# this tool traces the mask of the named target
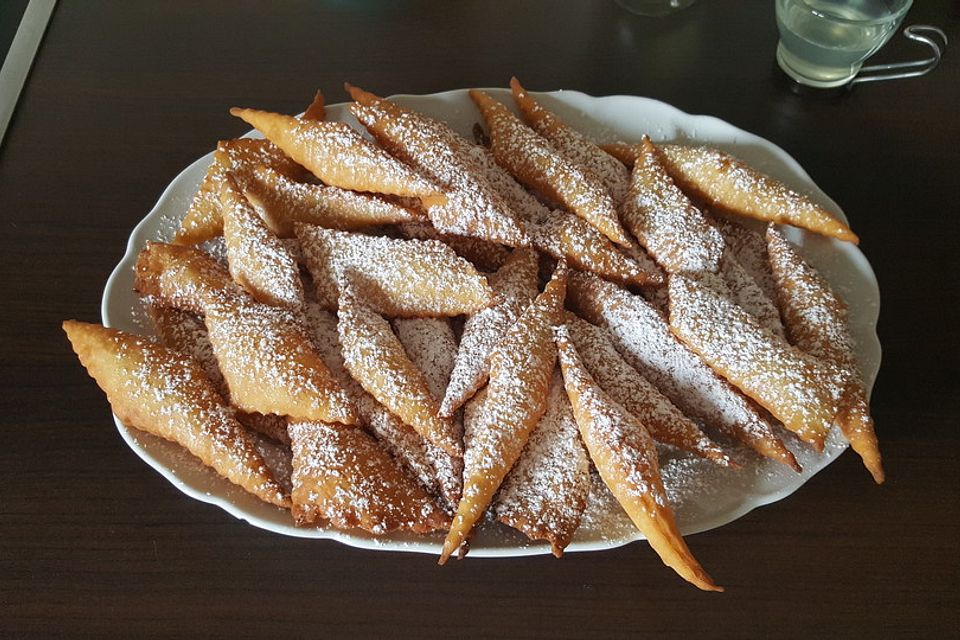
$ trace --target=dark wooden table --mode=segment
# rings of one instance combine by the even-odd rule
[[[819,99],[791,94],[774,68],[774,3],[704,0],[670,18],[644,19],[627,14],[612,2],[342,2],[147,3],[62,1],[53,18],[0,155],[0,289],[2,332],[0,368],[0,637],[266,635],[270,636],[739,637],[957,637],[960,633],[960,534],[958,288],[960,137],[960,51],[950,51],[939,71],[923,79],[859,87],[849,95]],[[879,278],[883,301],[879,330],[885,354],[873,405],[886,459],[889,481],[878,489],[849,452],[783,502],[756,510],[728,526],[689,539],[699,559],[728,590],[722,595],[700,593],[671,574],[642,542],[601,554],[455,562],[440,569],[429,556],[358,551],[333,542],[290,539],[255,529],[210,506],[188,499],[133,455],[115,431],[105,399],[77,364],[58,326],[67,317],[96,321],[105,278],[123,252],[127,236],[175,174],[221,139],[246,131],[225,109],[240,103],[296,112],[317,87],[338,101],[344,79],[385,94],[504,84],[515,73],[532,89],[574,88],[596,95],[619,93],[651,96],[693,113],[709,113],[772,140],[789,151],[846,211]],[[960,9],[950,0],[920,0],[907,21],[936,23],[960,44]],[[903,57],[915,51],[897,40],[882,55]]]

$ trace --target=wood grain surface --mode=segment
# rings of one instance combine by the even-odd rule
[[[702,1],[667,19],[630,16],[613,2],[393,2],[372,0],[293,2],[125,2],[84,0],[59,3],[0,154],[0,383],[0,637],[110,636],[129,637],[620,637],[943,638],[960,636],[960,532],[958,294],[960,135],[960,50],[948,52],[941,68],[927,78],[859,87],[852,93],[825,97],[795,95],[775,67],[773,2]],[[515,73],[533,90],[572,88],[596,95],[629,94],[655,97],[688,112],[714,115],[785,147],[847,212],[880,281],[882,304],[879,331],[885,355],[873,402],[889,480],[878,489],[850,452],[782,502],[758,509],[728,526],[689,538],[691,548],[727,593],[702,594],[666,570],[644,542],[602,553],[454,562],[441,569],[430,556],[353,550],[331,541],[298,540],[267,533],[184,496],[136,457],[116,434],[105,399],[75,360],[58,325],[65,318],[97,321],[103,284],[123,252],[128,234],[179,170],[224,139],[248,128],[226,113],[235,104],[298,112],[317,87],[339,102],[345,79],[380,93],[424,93],[469,86],[504,86]],[[918,0],[906,21],[939,24],[960,44],[960,10],[954,1]],[[881,54],[886,60],[918,52],[898,38]]]

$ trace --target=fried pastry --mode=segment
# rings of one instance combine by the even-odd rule
[[[568,311],[563,317],[568,339],[575,348],[585,368],[604,391],[615,401],[640,421],[655,440],[692,453],[726,467],[738,467],[731,457],[637,371],[625,361],[615,347],[607,330],[587,322]]]
[[[571,266],[623,284],[649,285],[662,283],[662,277],[656,267],[646,267],[620,252],[610,241],[584,220],[563,210],[549,210],[499,166],[487,150],[477,147],[475,151],[478,164],[498,193],[502,195],[523,221],[533,244],[537,249],[558,260],[564,260]]]
[[[777,435],[770,423],[747,398],[720,377],[701,359],[674,336],[666,319],[641,297],[633,294],[613,284],[585,274],[574,273],[569,280],[569,300],[584,318],[607,329],[623,358],[672,402],[686,415],[741,442],[761,455],[785,464],[798,471],[800,467],[794,456]]]
[[[418,113],[404,109],[389,101],[347,84],[347,89],[357,104],[351,105],[351,111],[381,145],[394,155],[415,168],[443,189],[447,197],[447,203],[428,206],[428,214],[439,232],[476,237],[514,247],[529,245],[523,225],[503,199],[491,186],[477,165],[473,144],[455,133],[448,125]]]
[[[255,166],[267,166],[293,181],[304,179],[307,174],[306,170],[289,158],[268,140],[242,138],[219,142],[211,164],[175,236],[174,244],[197,244],[211,239],[223,233],[220,199],[221,184],[228,173],[244,176]]]
[[[136,287],[142,294],[158,296],[168,304],[203,315],[211,343],[222,373],[227,382],[233,404],[245,412],[283,415],[298,419],[357,424],[355,409],[314,350],[300,313],[258,303],[231,281],[225,270],[207,255],[189,247],[149,243],[138,257],[136,268]]]
[[[316,303],[308,302],[306,306],[306,317],[315,339],[315,345],[331,372],[347,393],[356,407],[362,424],[372,433],[389,454],[399,461],[430,495],[442,497],[446,512],[453,514],[460,499],[462,488],[462,458],[451,456],[426,440],[411,427],[394,415],[361,387],[350,375],[346,369],[339,341],[338,321],[336,316],[322,309]]]
[[[449,319],[443,318],[414,318],[408,319],[396,318],[392,322],[395,332],[410,360],[423,372],[432,396],[438,399],[443,398],[449,383],[458,349],[457,340]],[[430,443],[426,443],[427,456],[435,472],[442,496],[454,513],[462,493],[462,477],[463,463],[462,456],[454,456]],[[441,417],[449,417],[452,421],[454,438],[462,444],[463,436],[462,417],[458,414],[447,416],[438,412]]]
[[[825,438],[839,411],[839,399],[845,381],[838,368],[815,359],[763,328],[759,322],[705,279],[674,274],[670,279],[670,328],[683,342],[724,378],[766,409],[788,429],[819,450],[823,449]]]
[[[584,367],[565,330],[562,326],[557,332],[557,347],[565,385],[583,441],[604,482],[665,564],[673,569],[682,577],[702,590],[722,591],[700,565],[689,550],[678,529],[660,475],[656,448],[644,425],[603,391]]]
[[[423,374],[407,355],[402,344],[391,329],[390,324],[365,303],[357,299],[350,284],[343,283],[338,311],[339,321],[338,328],[345,366],[355,380],[369,393],[407,424],[411,426],[426,439],[451,455],[463,456],[463,446],[451,419],[438,417],[438,401],[433,395]]]
[[[661,153],[645,135],[637,151],[637,160],[632,171],[630,188],[620,210],[624,224],[660,266],[670,273],[683,272],[717,272],[724,247],[722,235],[707,222],[705,217],[689,200],[666,173]]]
[[[242,191],[269,228],[279,237],[292,237],[294,233],[294,222],[301,222],[339,230],[361,230],[375,226],[423,220],[423,214],[388,198],[374,194],[362,193],[325,185],[294,182],[275,170],[262,166],[254,167]]]
[[[263,500],[281,507],[290,507],[290,499],[276,481],[240,424],[234,419],[232,411],[217,392],[200,365],[187,356],[159,345],[149,339],[96,325],[69,320],[63,323],[63,328],[81,362],[106,395],[116,416],[125,424],[181,445],[223,477]]]
[[[665,168],[681,189],[716,210],[765,221],[788,224],[857,244],[859,240],[850,228],[829,211],[774,178],[762,174],[734,156],[713,148],[676,145],[662,145]]]
[[[784,330],[779,311],[774,300],[768,297],[750,274],[740,263],[728,247],[724,252],[720,265],[719,275],[731,296],[731,300],[748,312],[766,329],[781,338],[785,337]]]
[[[447,245],[458,255],[468,260],[481,271],[494,272],[501,268],[509,257],[511,250],[503,245],[475,237],[440,233],[431,224],[416,222],[400,223],[400,231],[407,239],[430,240],[437,240]]]
[[[242,193],[229,174],[221,184],[221,202],[227,258],[231,275],[253,298],[262,303],[295,310],[303,307],[304,292],[297,261],[281,241],[267,226]]]
[[[528,127],[503,105],[481,90],[470,90],[470,96],[481,112],[490,132],[491,150],[497,162],[521,183],[566,208],[585,220],[610,240],[622,246],[628,246],[630,242],[619,221],[613,197],[599,178],[579,165],[568,161],[544,138]]]
[[[602,151],[620,162],[630,170],[634,167],[638,151],[638,146],[634,144],[630,144],[622,142],[617,142],[613,143],[608,143],[599,145]]]
[[[768,255],[767,242],[763,235],[725,218],[717,216],[713,221],[716,227],[722,234],[728,251],[732,253],[742,268],[751,276],[766,298],[776,304],[778,299],[777,286],[774,279]]]
[[[292,422],[289,426],[293,455],[293,471],[292,512],[297,524],[301,526],[325,520],[341,530],[356,527],[377,535],[399,530],[427,533],[446,527],[450,520],[432,500],[367,433],[360,429],[319,422]]]
[[[515,76],[510,82],[512,94],[525,122],[548,141],[568,161],[584,168],[602,181],[612,196],[615,204],[619,204],[625,197],[630,184],[630,174],[621,163],[604,151],[580,132],[566,124],[557,116],[543,107],[523,88]]]
[[[135,267],[135,290],[142,295],[156,297],[169,306],[189,311],[202,317],[209,306],[236,304],[248,296],[230,277],[229,273],[208,254],[192,247],[148,241],[138,255]]]
[[[456,355],[455,362],[440,408],[440,416],[450,416],[486,382],[493,351],[508,329],[536,297],[538,292],[538,264],[536,252],[529,249],[516,249],[500,270],[490,276],[489,281],[495,295],[494,304],[470,316],[464,325],[459,348]]]
[[[318,90],[315,95],[313,100],[299,119],[310,121],[322,121],[326,120],[325,100],[322,92]]]
[[[253,126],[291,158],[303,166],[326,184],[346,189],[420,198],[427,202],[444,202],[443,195],[437,187],[366,139],[344,122],[336,122],[299,120],[292,116],[252,109],[231,108],[230,113]]]
[[[590,487],[589,460],[578,430],[559,372],[555,370],[550,387],[546,411],[531,434],[519,459],[502,484],[493,509],[499,521],[522,532],[532,540],[545,540],[551,544],[553,554],[559,558],[579,527]]]
[[[843,392],[838,422],[842,432],[878,484],[883,482],[885,476],[873,421],[870,414],[866,388],[854,351],[854,343],[849,328],[846,305],[834,292],[825,278],[803,259],[795,247],[777,230],[771,225],[767,232],[770,263],[779,288],[779,299],[792,343],[808,354],[837,366],[849,376]]]
[[[545,412],[550,380],[556,362],[556,350],[552,340],[553,328],[559,321],[565,294],[567,270],[561,261],[545,289],[509,329],[491,359],[489,383],[483,411],[470,435],[465,437],[464,472],[464,491],[451,528],[444,542],[440,560],[441,565],[463,545],[474,526],[486,510],[504,479],[519,457],[530,434]]]
[[[302,248],[306,264],[313,278],[317,299],[325,308],[334,309],[339,295],[337,279],[347,272],[352,272],[357,294],[381,314],[392,317],[449,316],[473,313],[489,305],[492,292],[486,280],[473,266],[441,242],[394,239],[333,230],[297,223],[294,227]]]
[[[208,378],[223,398],[229,402],[230,393],[226,382],[220,370],[205,326],[202,319],[193,313],[148,300],[147,309],[153,320],[161,343],[165,346],[193,358],[203,369]],[[289,444],[286,419],[276,415],[244,412],[237,410],[235,418],[245,427],[283,444]]]

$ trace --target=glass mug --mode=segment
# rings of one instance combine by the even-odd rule
[[[776,16],[780,37],[776,55],[778,63],[785,73],[800,84],[821,88],[837,87],[848,83],[858,74],[864,61],[882,47],[896,31],[911,5],[913,0],[776,0]]]

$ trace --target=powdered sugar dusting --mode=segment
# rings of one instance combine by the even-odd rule
[[[809,442],[821,443],[836,416],[843,383],[839,370],[804,354],[765,329],[746,312],[705,281],[674,274],[670,281],[671,316],[670,326],[682,340],[732,383],[767,409],[790,429]]]
[[[515,252],[498,272],[490,276],[489,280],[494,291],[496,303],[469,317],[465,323],[453,370],[440,409],[441,415],[451,415],[485,383],[489,370],[490,359],[495,348],[507,330],[537,295],[537,255],[532,251],[520,249]]]
[[[677,187],[666,173],[656,148],[645,136],[632,173],[630,190],[620,209],[624,224],[665,270],[672,273],[680,272],[717,271],[723,250],[723,238],[717,230],[710,226],[704,216]]]
[[[445,124],[420,114],[404,110],[385,100],[377,100],[373,104],[351,104],[351,110],[357,118],[390,152],[417,169],[442,188],[447,198],[446,203],[429,206],[428,212],[435,227],[442,232],[476,237],[513,246],[525,246],[528,242],[523,227],[509,207],[493,189],[477,166],[470,150],[474,145],[457,134]]]
[[[475,312],[489,305],[492,292],[484,277],[467,261],[457,255],[443,243],[433,240],[404,240],[325,229],[311,225],[296,224],[296,232],[302,246],[305,260],[313,278],[318,301],[329,310],[335,308],[339,291],[338,280],[349,276],[359,295],[378,312],[393,317],[450,316]]]
[[[491,148],[496,161],[519,181],[552,201],[561,203],[615,243],[626,245],[629,241],[619,222],[613,198],[602,182],[579,164],[569,162],[544,138],[527,126],[501,104],[482,91],[474,90],[470,95],[479,108],[490,130]]]
[[[604,391],[640,421],[657,441],[678,447],[704,457],[726,466],[732,462],[729,456],[707,436],[668,399],[623,359],[614,346],[609,333],[604,329],[591,324],[569,313],[565,319],[567,334],[578,353],[585,368]]]
[[[572,274],[569,283],[569,297],[587,320],[606,328],[623,358],[687,415],[713,428],[723,431],[764,455],[769,455],[788,463],[793,459],[774,433],[771,426],[743,396],[715,374],[697,355],[682,345],[672,333],[666,319],[644,300],[614,285],[584,274]]]
[[[559,371],[555,371],[551,383],[547,410],[530,436],[521,456],[501,487],[494,508],[499,520],[522,531],[533,539],[546,539],[553,545],[555,554],[559,554],[572,538],[579,525],[589,489],[589,460],[581,440]]]

